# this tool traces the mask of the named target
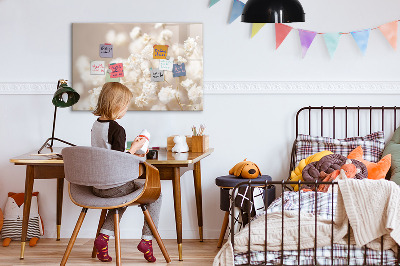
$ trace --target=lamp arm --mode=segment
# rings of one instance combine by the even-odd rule
[[[57,110],[57,106],[55,106],[54,112],[53,123],[52,132],[51,141],[50,148],[54,147],[53,146],[53,143],[55,131],[56,117]]]
[[[53,143],[54,136],[55,130],[56,116],[57,110],[57,106],[55,106],[54,112],[53,123],[52,132],[51,141],[50,148],[52,151]],[[57,87],[56,91],[60,88],[61,80],[58,80]]]

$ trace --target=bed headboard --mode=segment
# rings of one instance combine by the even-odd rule
[[[380,130],[384,132],[385,140],[389,139],[398,125],[397,116],[397,112],[400,111],[400,107],[393,106],[389,107],[383,106],[379,107],[369,106],[370,107],[352,106],[331,106],[327,107],[321,106],[318,107],[312,106],[300,108],[296,115],[296,137],[300,134],[305,134],[317,136],[323,136],[335,138],[342,138],[358,136],[362,136]],[[295,162],[295,144],[294,142],[291,157],[290,172],[296,167]]]

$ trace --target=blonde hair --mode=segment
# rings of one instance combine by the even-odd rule
[[[118,82],[106,82],[103,86],[98,99],[97,105],[93,113],[93,115],[106,117],[108,119],[113,120],[117,119],[119,114],[125,106],[129,104],[133,96],[132,92],[124,85]]]

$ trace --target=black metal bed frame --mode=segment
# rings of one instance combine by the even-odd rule
[[[332,110],[333,134],[334,139],[336,135],[336,114],[337,110],[341,110],[345,112],[344,126],[345,128],[345,137],[348,138],[348,114],[350,110],[357,112],[357,134],[360,135],[360,111],[369,111],[369,130],[372,134],[372,115],[373,111],[381,111],[381,130],[384,131],[385,119],[385,111],[389,110],[393,111],[394,131],[396,128],[397,112],[400,108],[396,107],[371,107],[373,106],[365,107],[338,107],[334,106],[330,107],[310,107],[302,107],[296,114],[296,138],[299,134],[299,117],[302,111],[308,110],[308,134],[311,134],[311,114],[312,110],[319,110],[320,114],[320,135],[323,136],[324,132],[324,110]],[[313,182],[295,181],[254,181],[250,180],[236,185],[232,191],[233,196],[238,188],[247,186],[263,188],[267,199],[268,197],[268,187],[272,185],[281,186],[282,192],[282,196],[285,190],[291,190],[286,185],[299,185],[303,184],[310,185],[314,185],[314,191],[317,192],[318,186],[327,184],[332,185],[332,191],[337,184],[337,181],[327,182],[323,182],[317,181]],[[265,213],[265,237],[264,260],[260,265],[272,265],[267,262],[267,240],[268,226],[267,201],[264,201]],[[235,214],[234,201],[234,197],[232,197],[231,204],[231,224],[230,241],[234,249],[234,218]],[[332,231],[331,244],[331,260],[333,266],[334,258],[333,242],[334,206],[334,193],[332,193],[332,211],[331,215],[332,219],[331,224]],[[284,265],[283,262],[284,258],[283,254],[284,250],[284,216],[282,216],[281,248],[280,253],[280,265]],[[250,246],[251,240],[251,218],[248,222],[249,232],[249,238],[247,252],[247,265],[251,265],[251,250]],[[317,215],[315,215],[315,228],[314,251],[314,263],[308,265],[318,265],[316,253],[317,245]],[[348,225],[347,242],[347,265],[350,265],[350,225]],[[295,152],[296,141],[291,152],[290,172],[296,167],[295,162],[296,155]],[[300,246],[301,240],[300,229],[298,235],[297,264],[300,265],[300,257],[301,251]],[[381,238],[381,252],[380,265],[384,265],[383,256],[383,235]],[[398,251],[395,265],[400,265],[400,246],[397,245]],[[366,246],[363,246],[364,252],[364,261],[363,265],[367,265],[367,257]],[[317,213],[317,201],[318,203],[317,193],[315,193],[315,213]],[[284,211],[284,197],[282,197],[282,214]],[[300,228],[300,203],[298,213],[299,214],[298,225]],[[301,202],[301,192],[299,188],[299,202]],[[252,198],[253,191],[250,188],[250,198]]]

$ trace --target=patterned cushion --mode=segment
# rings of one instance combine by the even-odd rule
[[[308,135],[299,134],[296,140],[295,155],[295,160],[296,166],[303,159],[316,153],[324,150],[328,150],[334,153],[339,154],[346,156],[354,149],[358,146],[362,146],[364,153],[364,159],[372,162],[376,162],[380,160],[384,147],[384,135],[383,131],[379,131],[370,134],[363,137],[354,137],[342,139],[335,139],[327,137],[312,136]]]

